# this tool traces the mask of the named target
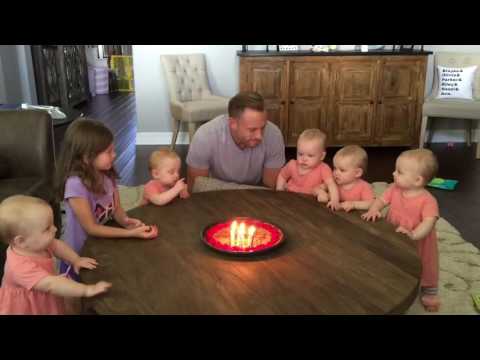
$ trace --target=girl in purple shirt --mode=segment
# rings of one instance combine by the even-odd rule
[[[142,221],[128,217],[120,204],[118,191],[115,179],[118,177],[114,168],[113,163],[116,156],[113,143],[113,135],[109,129],[100,122],[89,119],[80,119],[73,122],[66,131],[63,149],[57,170],[58,186],[57,192],[61,200],[65,200],[66,220],[66,241],[76,252],[80,252],[88,235],[98,237],[151,239],[157,237],[158,231],[157,226],[147,226]],[[122,228],[103,225],[111,219],[115,220]],[[66,271],[69,264],[61,262],[60,272]],[[72,273],[72,277],[76,278],[76,274]]]

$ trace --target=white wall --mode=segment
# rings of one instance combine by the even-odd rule
[[[138,119],[138,132],[170,132],[172,128],[169,106],[169,99],[166,81],[159,57],[164,54],[177,54],[200,53],[205,54],[208,77],[213,94],[230,97],[236,94],[239,88],[239,81],[238,70],[239,62],[236,52],[241,49],[241,45],[133,45],[134,74]]]

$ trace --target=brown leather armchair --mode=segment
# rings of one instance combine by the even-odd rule
[[[54,212],[54,221],[59,235],[61,227],[61,215],[59,202],[54,200],[53,183],[55,168],[55,148],[53,134],[53,125],[51,117],[45,111],[27,110],[14,110],[12,111],[0,111],[0,201],[12,195],[19,194],[34,196],[44,199],[50,203]],[[3,275],[3,268],[6,247],[2,244],[0,250],[0,275]]]

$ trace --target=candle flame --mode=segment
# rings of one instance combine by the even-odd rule
[[[253,242],[256,230],[255,226],[252,225],[248,227],[248,231],[246,228],[246,224],[242,221],[239,225],[235,219],[231,224],[230,229],[230,246],[238,246],[242,248],[248,248],[252,247]]]
[[[248,247],[251,247],[252,245],[253,240],[256,230],[256,229],[252,224],[248,229]]]

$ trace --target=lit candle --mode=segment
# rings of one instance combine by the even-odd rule
[[[252,224],[248,229],[248,247],[252,247],[253,238],[256,231],[256,229]]]
[[[237,226],[237,222],[234,220],[231,225],[230,230],[230,246],[234,246],[235,244],[236,236]]]
[[[238,235],[239,243],[242,248],[246,246],[244,245],[245,239],[245,223],[243,222],[241,222],[238,231]]]

